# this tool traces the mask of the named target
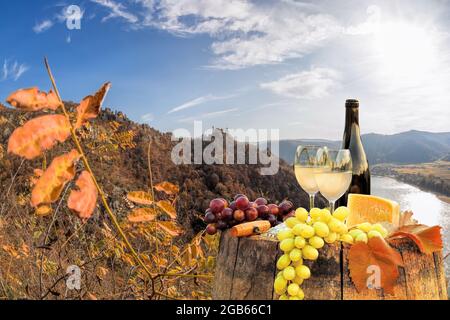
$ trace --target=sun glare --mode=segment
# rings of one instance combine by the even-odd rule
[[[423,27],[404,22],[394,22],[390,23],[379,24],[374,33],[374,40],[375,50],[378,59],[381,65],[382,72],[392,80],[413,81],[422,79],[434,69],[438,62],[438,57],[434,32]]]

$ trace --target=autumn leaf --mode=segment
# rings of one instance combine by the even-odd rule
[[[69,209],[76,213],[81,219],[89,219],[92,215],[96,207],[98,196],[98,191],[91,175],[88,171],[83,171],[77,180],[76,185],[79,190],[72,190],[68,200],[68,205]]]
[[[101,88],[94,96],[91,95],[84,98],[81,102],[77,108],[77,119],[75,127],[77,129],[82,127],[88,120],[96,118],[99,115],[101,107],[105,97],[111,86],[111,82],[106,82]]]
[[[399,275],[398,267],[403,265],[402,258],[400,254],[394,249],[383,239],[378,237],[374,237],[369,240],[368,243],[359,242],[351,246],[348,256],[350,275],[358,291],[360,292],[368,288],[367,280],[371,274],[369,271],[371,266],[379,267],[381,280],[381,287],[388,293],[393,293],[393,288]]]
[[[443,247],[441,233],[441,227],[437,226],[429,227],[425,225],[415,224],[417,225],[408,225],[401,227],[394,232],[388,239],[397,238],[408,238],[415,242],[421,252],[427,254],[431,254],[438,251],[442,250]]]
[[[57,142],[63,143],[70,135],[70,124],[64,115],[47,115],[40,117],[34,118],[15,130],[10,137],[8,144],[8,153],[12,153],[30,160],[35,158],[41,155],[43,151],[51,149]]]
[[[167,193],[165,194],[172,195],[177,194],[179,191],[179,187],[169,182],[165,182],[167,181],[163,182],[158,184],[154,187],[156,191]]]
[[[133,223],[150,222],[155,220],[157,215],[156,211],[152,208],[140,208],[133,210],[128,216],[128,220]]]
[[[158,221],[157,223],[160,228],[169,235],[172,236],[177,236],[181,235],[182,231],[180,227],[174,222],[170,221]]]
[[[22,89],[17,91],[13,93],[8,97],[6,101],[12,106],[19,109],[26,111],[38,111],[48,109],[52,110],[56,110],[61,104],[56,94],[51,89],[49,93],[39,91],[37,87],[32,87],[34,88]]]
[[[33,207],[37,207],[43,204],[49,204],[57,201],[59,198],[66,183],[70,181],[74,178],[75,174],[74,162],[79,159],[80,155],[77,150],[73,150],[69,153],[67,153],[55,158],[48,168],[40,178],[33,189],[31,199],[31,203]]]
[[[137,204],[144,205],[150,205],[154,202],[153,201],[152,195],[144,191],[133,191],[135,192],[130,192],[127,194],[127,198],[128,200]]]
[[[176,209],[173,206],[170,201],[166,200],[161,200],[163,201],[159,201],[156,203],[159,208],[169,215],[172,219],[176,219],[177,217]]]
[[[37,216],[44,217],[51,215],[53,211],[51,206],[46,205],[42,205],[37,208],[36,207],[35,213]]]

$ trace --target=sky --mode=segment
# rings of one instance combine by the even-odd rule
[[[113,83],[104,106],[125,112],[132,120],[148,124],[162,131],[171,131],[181,128],[192,129],[193,121],[203,121],[203,127],[279,129],[281,139],[310,138],[341,139],[344,126],[345,99],[360,98],[360,121],[362,133],[392,134],[413,129],[437,132],[450,130],[450,0],[408,0],[400,1],[328,0],[306,1],[284,0],[126,0],[41,1],[18,0],[0,2],[0,39],[0,100],[5,101],[8,94],[19,88],[36,86],[46,91],[51,87],[43,65],[43,56],[48,57],[64,100],[78,101],[95,92],[106,80]]]

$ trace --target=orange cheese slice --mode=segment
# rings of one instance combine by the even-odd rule
[[[349,194],[348,199],[348,206],[350,213],[347,222],[348,227],[351,227],[361,223],[368,222],[374,224],[374,223],[387,222],[392,224],[398,227],[400,215],[400,207],[397,202],[379,197],[369,195],[353,194]]]

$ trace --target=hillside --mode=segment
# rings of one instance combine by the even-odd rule
[[[450,151],[450,132],[436,133],[412,130],[406,132],[390,135],[373,134],[375,133],[362,135],[362,139],[370,164],[386,163],[407,164],[430,162],[442,159],[448,159]],[[303,144],[312,144],[325,145],[329,147],[340,147],[341,141],[319,140],[280,140],[280,157],[289,163],[292,163],[295,152],[297,146]]]

